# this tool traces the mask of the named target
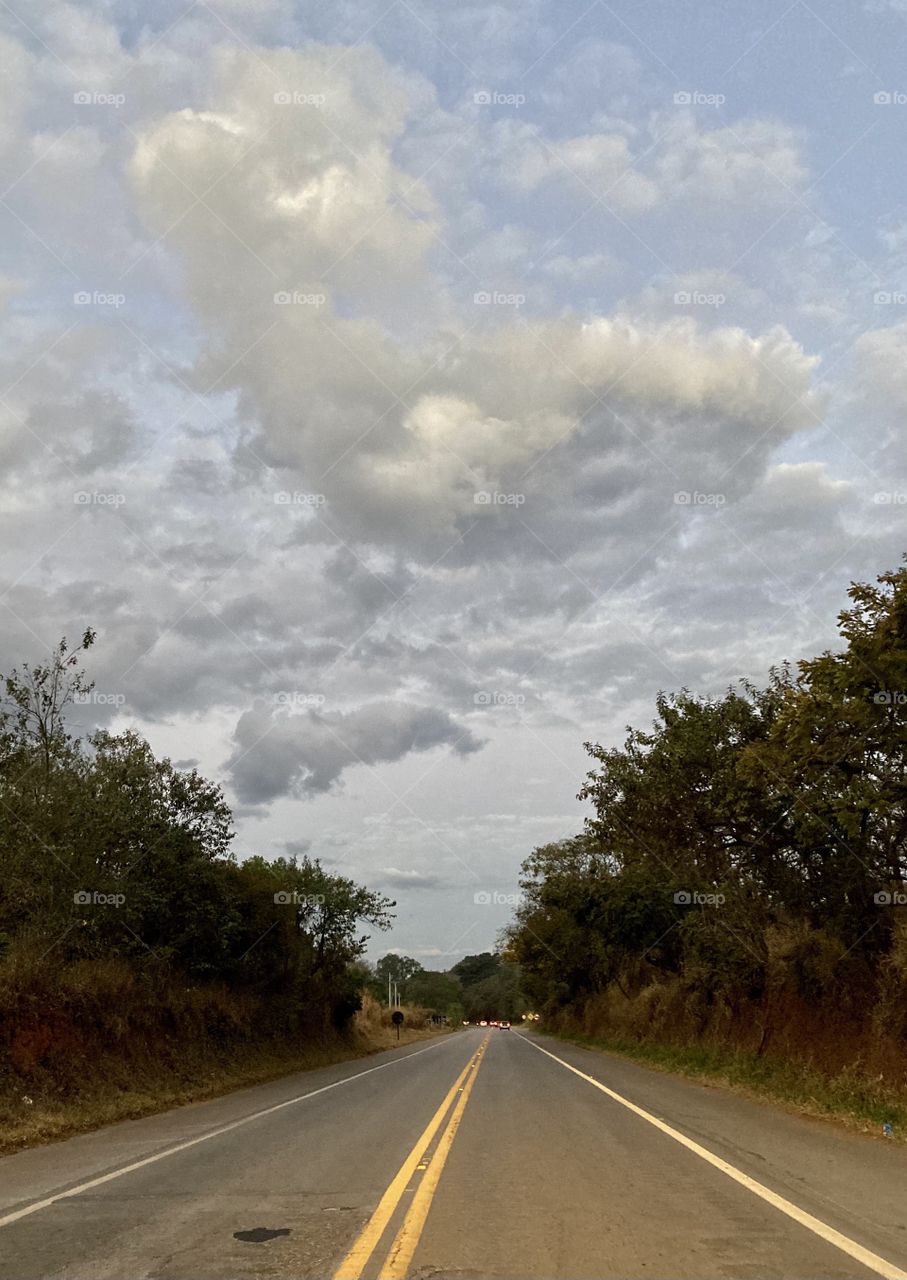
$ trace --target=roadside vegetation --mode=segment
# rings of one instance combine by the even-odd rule
[[[10,1144],[196,1097],[304,1066],[386,1046],[391,1038],[382,1013],[362,1011],[363,973],[357,965],[370,933],[391,924],[393,901],[322,868],[315,860],[232,856],[232,817],[219,788],[196,773],[156,757],[139,734],[98,732],[82,740],[67,729],[67,714],[93,696],[79,664],[96,637],[89,629],[72,651],[64,639],[46,664],[20,667],[5,678],[0,716],[0,1140]],[[425,1025],[424,1012],[412,1010],[406,1034]]]
[[[730,1079],[821,1112],[837,1112],[904,1129],[907,1108],[907,567],[850,588],[850,606],[840,615],[841,649],[773,670],[764,688],[745,682],[714,699],[683,691],[659,695],[651,729],[630,729],[622,748],[586,744],[594,765],[578,793],[593,806],[584,831],[571,839],[536,849],[523,865],[523,899],[506,939],[507,954],[521,967],[523,985],[550,1029],[714,1078]]]
[[[363,985],[379,1001],[387,1001],[389,986],[399,993],[400,999],[423,1008],[433,1016],[446,1018],[451,1025],[496,1018],[514,1021],[522,1015],[529,1005],[521,989],[519,968],[502,954],[487,952],[467,956],[447,971],[426,970],[419,961],[407,956],[388,953],[373,966],[363,965],[362,976]]]

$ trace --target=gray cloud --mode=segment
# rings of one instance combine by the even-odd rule
[[[302,795],[328,791],[346,770],[357,765],[371,766],[400,759],[411,752],[424,752],[443,744],[462,757],[479,749],[482,742],[469,730],[457,726],[448,714],[436,709],[397,702],[385,701],[365,705],[352,712],[309,712],[293,716],[259,705],[241,715],[234,734],[235,750],[227,765],[238,796],[246,803],[268,801],[287,792]]]
[[[655,60],[546,2],[420,6],[421,22],[382,3],[228,3],[223,23],[211,8],[87,6],[43,0],[2,44],[0,163],[8,207],[0,268],[0,646],[5,669],[94,624],[101,634],[88,660],[99,689],[124,699],[79,707],[78,729],[136,724],[158,749],[218,777],[235,804],[243,848],[302,849],[304,842],[366,881],[398,874],[450,906],[447,945],[491,945],[493,933],[467,910],[476,883],[511,884],[527,848],[577,827],[583,739],[620,737],[627,719],[645,722],[658,687],[713,688],[832,643],[846,582],[899,562],[903,541],[905,358],[903,228],[888,213],[859,237],[838,189],[861,185],[862,140],[821,179],[809,171],[817,134],[795,109],[747,112],[751,83],[731,75],[723,110],[671,107],[675,85]],[[477,88],[512,89],[521,81],[528,100],[518,110],[478,103]],[[855,77],[828,108],[873,107]],[[74,103],[75,92],[124,93],[119,106]],[[414,945],[428,945],[415,908],[404,924]],[[894,105],[873,134],[897,127]]]

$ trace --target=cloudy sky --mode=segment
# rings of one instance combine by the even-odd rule
[[[907,352],[907,0],[592,0],[155,0],[4,0],[0,9],[0,237],[3,671],[94,624],[96,701],[77,710],[80,727],[136,725],[157,749],[220,780],[238,815],[237,853],[303,852],[397,897],[392,946],[439,968],[494,944],[528,851],[580,828],[584,740],[620,741],[626,724],[647,722],[656,690],[684,685],[705,692],[830,645],[848,582],[898,565],[905,547]]]

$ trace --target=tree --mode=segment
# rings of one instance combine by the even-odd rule
[[[91,688],[64,638],[46,664],[21,667],[2,682],[7,696],[0,710],[0,930],[5,956],[19,949],[38,964],[47,956],[56,969],[73,962],[89,966],[115,958],[131,974],[161,985],[217,981],[261,1004],[259,1024],[275,1033],[344,1024],[358,1006],[361,975],[353,966],[365,950],[367,931],[388,929],[393,901],[349,879],[327,873],[315,859],[267,861],[254,855],[239,864],[232,855],[233,819],[220,788],[193,770],[179,770],[132,730],[115,735],[103,729],[80,741],[69,733],[64,720],[68,705]],[[90,648],[95,632],[85,631],[80,649]]]
[[[520,989],[520,973],[515,965],[501,962],[493,975],[465,988],[463,992],[463,1004],[469,1020],[513,1020],[520,1016],[527,1005]]]
[[[903,889],[907,872],[907,568],[881,575],[876,585],[854,583],[848,593],[853,606],[839,615],[845,649],[799,662],[797,680],[786,688],[770,738],[747,749],[743,771],[778,805],[789,810],[790,861],[797,889],[796,904],[815,926],[835,929],[847,946],[874,951],[887,946],[892,918],[878,913],[873,898],[878,891]]]
[[[622,748],[586,744],[594,763],[579,793],[594,809],[582,835],[534,850],[523,866],[522,901],[507,935],[509,953],[520,963],[527,990],[540,1007],[576,1011],[612,988],[629,998],[652,984],[679,983],[697,1009],[720,1003],[735,1016],[757,1004],[765,1014],[776,992],[833,1000],[836,1012],[860,1018],[902,963],[895,956],[899,912],[878,909],[904,890],[907,873],[907,566],[849,590],[850,606],[840,614],[842,649],[771,670],[765,689],[744,681],[718,698],[698,697],[687,690],[657,695],[655,721],[647,731],[630,728]],[[485,981],[468,990],[486,1007]],[[763,1047],[771,1018],[761,1018]]]
[[[411,1003],[428,1008],[433,1012],[443,1014],[449,1004],[459,1001],[461,994],[461,985],[452,975],[442,972],[422,970],[407,983],[407,998]]]
[[[70,654],[66,638],[62,639],[46,663],[21,666],[2,679],[3,698],[0,702],[0,927],[12,936],[27,932],[38,937],[58,936],[67,926],[73,896],[75,867],[82,838],[80,804],[85,792],[85,762],[80,744],[65,729],[64,716],[67,708],[78,696],[89,694],[92,686],[78,666],[78,653],[92,646],[96,634],[87,628],[76,651]]]
[[[398,986],[400,1002],[409,1001],[409,985],[414,977],[424,972],[422,965],[415,959],[389,952],[377,961],[375,968],[377,982],[381,984],[382,998],[387,999],[388,980]]]
[[[578,798],[593,802],[594,816],[587,821],[587,829],[602,857],[610,857],[620,870],[632,864],[659,866],[667,880],[674,879],[687,888],[717,886],[731,874],[744,872],[756,862],[762,871],[783,851],[787,833],[779,823],[786,808],[739,772],[741,752],[748,745],[767,741],[784,700],[788,682],[783,668],[765,691],[746,682],[717,699],[697,697],[685,689],[677,694],[660,693],[656,700],[657,718],[649,732],[630,729],[623,749],[608,749],[587,742],[586,749],[600,767],[588,774]]]
[[[35,746],[40,757],[45,781],[49,778],[52,759],[70,742],[63,723],[64,710],[80,695],[88,695],[94,687],[78,667],[79,652],[88,650],[94,643],[97,634],[90,628],[86,628],[77,649],[70,654],[66,637],[62,638],[47,663],[30,667],[24,663],[4,679],[5,703],[0,709],[0,732],[5,748]]]
[[[500,961],[496,955],[490,952],[474,955],[468,955],[452,967],[450,971],[453,976],[458,978],[464,988],[490,977],[494,976],[498,969]]]

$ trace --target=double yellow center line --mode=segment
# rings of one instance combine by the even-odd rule
[[[403,1280],[406,1276],[425,1224],[435,1192],[474,1084],[488,1041],[487,1036],[461,1072],[401,1166],[360,1234],[334,1274],[333,1280],[360,1280],[367,1264],[382,1238],[414,1176],[422,1172],[403,1221],[390,1247],[379,1273],[382,1280]],[[433,1151],[428,1155],[430,1147],[449,1112],[447,1123]]]

